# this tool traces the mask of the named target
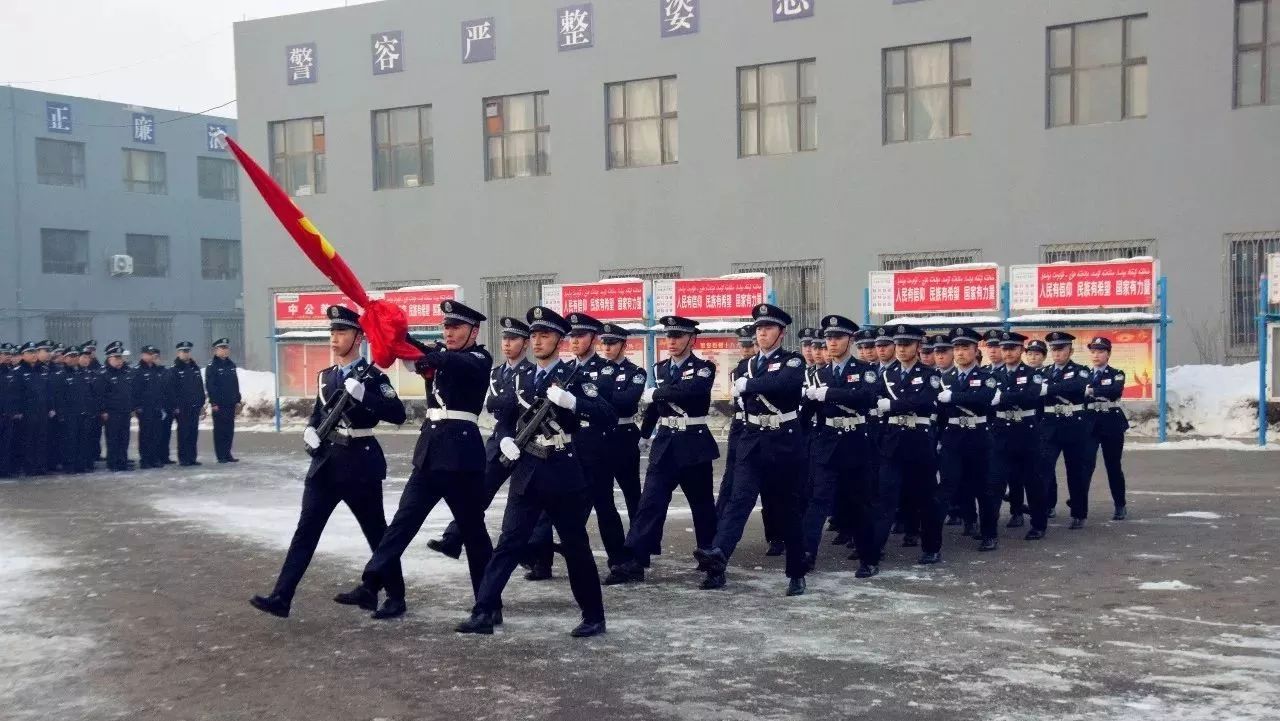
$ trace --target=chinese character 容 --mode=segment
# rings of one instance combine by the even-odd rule
[[[396,65],[401,56],[398,50],[400,41],[400,37],[392,37],[387,34],[382,34],[374,43],[375,61],[380,71],[385,72],[396,70]]]

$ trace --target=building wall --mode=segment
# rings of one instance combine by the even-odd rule
[[[859,317],[867,272],[878,268],[878,253],[980,248],[982,260],[1005,264],[1037,262],[1041,244],[1155,238],[1178,321],[1170,343],[1173,363],[1198,360],[1188,328],[1197,322],[1220,328],[1224,306],[1223,235],[1280,229],[1274,190],[1280,177],[1280,107],[1232,110],[1233,16],[1231,3],[1196,0],[958,0],[822,2],[814,19],[773,23],[768,0],[706,1],[699,35],[660,39],[657,2],[596,2],[595,48],[557,53],[553,17],[562,0],[493,0],[465,4],[440,0],[392,1],[237,24],[235,32],[240,123],[246,148],[260,159],[268,154],[268,121],[324,115],[327,135],[328,193],[297,200],[366,282],[415,274],[460,284],[483,307],[484,277],[546,272],[562,282],[595,280],[603,267],[682,266],[686,276],[723,274],[736,262],[823,258],[826,307]],[[1046,130],[1045,39],[1049,25],[1149,12],[1150,113],[1147,119]],[[973,135],[956,139],[888,145],[882,144],[881,49],[965,37],[973,41]],[[784,156],[737,158],[736,67],[812,57],[818,64],[818,151]],[[606,171],[604,84],[672,74],[679,76],[680,161],[674,166]],[[551,175],[486,183],[483,164],[482,97],[550,90]],[[317,277],[255,198],[244,206],[246,317],[250,362],[267,362],[268,287],[316,282]],[[371,110],[425,103],[433,104],[436,182],[430,188],[372,191]],[[465,65],[460,62],[460,22],[489,15],[497,18],[497,60]],[[374,77],[370,69],[370,34],[403,29],[405,72]],[[316,42],[319,61],[317,84],[285,86],[285,47],[293,42]]]
[[[1,333],[13,341],[46,338],[46,316],[67,314],[92,316],[91,333],[101,346],[113,339],[130,344],[130,317],[152,316],[173,318],[173,340],[206,341],[205,318],[240,317],[241,280],[204,280],[201,268],[201,238],[240,239],[239,202],[201,199],[197,191],[197,156],[231,158],[228,153],[207,151],[207,123],[236,127],[233,119],[198,116],[175,120],[185,113],[127,107],[120,104],[5,88],[0,135],[0,210],[4,211],[0,231],[5,257],[12,261],[4,264]],[[36,139],[41,137],[79,142],[85,145],[85,187],[46,186],[37,182]],[[169,236],[169,268],[167,277],[112,276],[108,267],[111,255],[126,253],[126,233]],[[89,269],[86,275],[45,274],[42,270],[41,230],[47,228],[89,231]],[[164,196],[126,192],[124,184],[125,147],[165,152],[168,192]],[[45,117],[47,101],[71,104],[73,133],[48,132]],[[151,113],[157,121],[154,144],[134,143],[131,124],[133,111]],[[53,338],[71,344],[89,338]]]

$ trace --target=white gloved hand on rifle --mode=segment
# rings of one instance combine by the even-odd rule
[[[317,450],[321,444],[321,439],[318,434],[317,430],[313,427],[308,426],[304,431],[303,436],[303,440],[305,445],[313,450]]]
[[[644,390],[641,398],[642,402],[647,404],[653,402],[653,397],[656,391],[656,387],[649,387]]]
[[[890,399],[884,398],[880,398],[877,402],[877,408],[882,412],[886,412],[890,411],[891,403]]]
[[[994,407],[999,406],[1002,398],[1001,390],[997,389],[991,401],[991,405]]]
[[[651,447],[652,443],[651,438],[645,437],[640,439],[638,443],[638,447],[641,453],[647,453]]]
[[[952,391],[949,389],[945,389],[938,393],[937,398],[938,402],[942,403],[947,404],[951,403],[952,399]]]
[[[503,437],[500,442],[500,451],[504,457],[511,461],[515,461],[519,459],[521,452],[512,437]]]
[[[828,388],[825,386],[812,386],[805,389],[805,395],[808,399],[821,402],[824,402],[827,394]]]
[[[365,395],[365,388],[363,384],[355,378],[347,378],[344,383],[344,387],[348,394],[357,402],[362,402]]]
[[[576,408],[576,397],[571,393],[562,389],[558,386],[553,385],[547,389],[547,397],[551,402],[560,407],[571,411]]]
[[[737,395],[740,395],[746,392],[747,383],[749,379],[745,377],[739,377],[734,383],[734,389]]]

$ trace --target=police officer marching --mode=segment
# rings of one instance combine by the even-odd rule
[[[122,342],[117,341],[108,344],[105,350],[106,364],[100,380],[102,387],[100,406],[100,417],[105,427],[107,468],[114,472],[127,471],[130,467],[128,455],[130,420],[135,411],[130,370],[125,364],[123,357],[124,350]]]
[[[218,463],[238,462],[232,453],[236,412],[242,400],[240,392],[236,364],[230,359],[230,342],[228,338],[221,338],[213,341],[214,357],[206,367],[205,382],[213,423],[213,438],[216,458]]]
[[[338,602],[371,610],[376,605],[379,592],[385,590],[388,596],[373,618],[393,618],[406,612],[403,581],[400,575],[400,559],[427,517],[442,499],[450,508],[466,551],[474,595],[477,591],[492,553],[492,544],[484,525],[484,512],[487,505],[484,485],[485,457],[478,422],[486,394],[492,358],[486,349],[476,343],[484,315],[460,302],[447,299],[440,304],[443,320],[443,342],[425,348],[428,352],[414,364],[417,372],[430,377],[427,411],[413,454],[413,469],[406,484],[395,515],[365,567],[359,587],[334,599]]]
[[[722,588],[726,581],[725,572],[759,496],[772,498],[786,550],[787,596],[805,593],[807,568],[801,525],[805,499],[804,489],[805,447],[798,412],[804,378],[804,359],[800,354],[782,348],[783,333],[791,321],[790,315],[772,304],[761,304],[752,309],[759,353],[748,365],[746,375],[734,381],[733,392],[742,397],[746,423],[735,456],[735,474],[732,495],[718,521],[717,532],[711,549],[694,551],[701,570],[706,573],[702,589]]]
[[[616,415],[595,381],[588,380],[586,365],[561,362],[558,357],[558,342],[570,332],[570,323],[554,311],[538,305],[525,315],[530,329],[532,352],[537,367],[531,384],[517,383],[517,390],[524,403],[504,411],[506,427],[516,429],[516,435],[500,439],[501,454],[514,465],[500,537],[477,594],[471,616],[455,628],[459,633],[490,634],[503,622],[501,594],[524,552],[537,522],[545,512],[559,537],[573,595],[582,613],[582,622],[571,631],[573,637],[590,637],[607,631],[599,577],[586,529],[592,493],[577,454],[576,437],[583,417],[598,427],[616,424]],[[516,408],[530,408],[522,415]]]
[[[643,581],[651,550],[658,547],[671,499],[676,488],[682,489],[691,510],[697,549],[709,550],[715,538],[717,521],[713,496],[712,463],[720,454],[707,424],[716,367],[711,361],[697,357],[692,350],[698,330],[697,322],[678,316],[665,316],[659,320],[665,331],[668,357],[654,366],[654,387],[643,391],[643,400],[647,403],[642,434],[653,434],[643,492],[637,513],[631,523],[626,543],[631,559],[612,568],[604,583],[608,585]]]
[[[203,412],[206,399],[205,387],[200,368],[191,357],[192,343],[184,340],[176,345],[176,356],[170,372],[173,391],[173,405],[172,410],[177,426],[177,453],[179,465],[188,467],[201,465],[197,458],[198,424]]]
[[[528,325],[518,318],[502,317],[499,321],[502,328],[500,349],[504,360],[490,371],[488,389],[485,396],[485,408],[495,419],[494,428],[485,446],[485,459],[483,509],[487,511],[497,493],[510,475],[512,468],[503,463],[499,446],[501,439],[515,434],[514,427],[508,425],[507,420],[514,413],[518,416],[520,399],[516,391],[517,380],[527,386],[531,383],[535,367],[526,357],[530,333]],[[441,538],[428,541],[427,545],[430,549],[455,559],[460,558],[465,545],[458,524],[455,519],[448,525]]]
[[[35,477],[44,475],[47,470],[50,421],[56,414],[46,363],[51,347],[48,341],[26,342],[20,349],[21,363],[18,372],[21,389],[21,400],[17,417],[20,422],[20,445],[15,446],[15,456],[21,448],[21,470],[24,476]]]
[[[732,494],[735,456],[742,430],[745,425],[745,414],[741,396],[734,394],[731,398],[734,412],[730,425],[727,438],[724,470],[717,494],[715,507],[717,518],[722,514],[724,508]],[[729,381],[731,385],[740,377],[746,377],[748,365],[757,353],[754,325],[745,325],[738,328],[736,332],[741,358],[729,375]],[[766,512],[762,510],[766,536],[769,534],[769,524]]]
[[[1019,528],[1025,524],[1024,514],[1030,517],[1030,528],[1025,537],[1026,541],[1043,539],[1047,529],[1046,480],[1040,472],[1040,414],[1045,378],[1040,369],[1023,362],[1025,335],[1005,330],[1001,334],[1002,363],[992,371],[999,385],[993,401],[994,411],[991,422],[993,474],[1009,498],[1011,516],[1007,528]]]
[[[405,422],[405,409],[385,375],[359,355],[362,333],[356,312],[335,304],[326,310],[330,323],[330,346],[337,363],[317,374],[317,395],[303,441],[312,457],[306,476],[299,520],[273,591],[266,596],[256,595],[249,600],[254,608],[279,617],[288,617],[295,592],[311,560],[327,521],[339,503],[345,503],[354,515],[371,549],[377,549],[386,528],[381,484],[386,474],[386,460],[373,430],[381,421],[397,425]],[[388,586],[403,594],[403,582],[397,562],[391,565]],[[340,420],[322,438],[320,430],[331,413],[340,413]],[[180,357],[190,350],[190,344],[179,344]],[[182,455],[182,414],[180,414],[180,459]],[[194,366],[189,357],[180,361]]]
[[[623,495],[628,514],[628,526],[634,524],[641,496],[639,443],[642,436],[638,423],[639,406],[647,381],[647,372],[626,357],[628,330],[616,324],[604,323],[600,334],[601,354],[604,359],[615,366],[613,391],[609,394],[619,421],[611,430],[608,438],[611,449],[609,456],[610,473]]]
[[[942,486],[932,513],[926,516],[924,528],[924,550],[940,547],[946,509],[957,487],[962,489],[966,505],[976,498],[980,543],[978,551],[995,551],[998,547],[998,522],[1003,486],[997,487],[989,466],[991,441],[987,425],[999,382],[986,367],[977,364],[978,344],[982,336],[970,327],[956,327],[950,334],[956,364],[940,376],[942,389],[937,394],[941,430],[940,475]]]
[[[1068,486],[1068,504],[1072,520],[1070,526],[1072,530],[1083,528],[1088,515],[1088,488],[1093,464],[1088,455],[1095,450],[1092,439],[1092,417],[1086,411],[1089,370],[1071,360],[1073,335],[1058,330],[1047,334],[1045,339],[1052,357],[1052,365],[1044,370],[1046,378],[1041,461],[1042,476],[1048,485],[1048,508],[1056,507],[1057,497],[1055,470],[1058,455],[1063,456]]]
[[[1089,399],[1089,408],[1093,415],[1092,439],[1094,447],[1089,454],[1091,477],[1097,461],[1097,447],[1100,446],[1114,508],[1113,520],[1127,520],[1126,484],[1122,463],[1125,435],[1129,427],[1129,422],[1120,404],[1125,384],[1125,372],[1109,365],[1112,346],[1110,339],[1100,336],[1094,338],[1087,346],[1091,354],[1092,362],[1086,394]]]

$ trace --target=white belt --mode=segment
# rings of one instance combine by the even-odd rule
[[[334,433],[351,438],[367,438],[376,436],[372,428],[335,428]]]
[[[773,429],[780,428],[783,424],[797,419],[798,415],[796,411],[786,412],[786,413],[766,415],[757,415],[747,414],[745,418],[746,422],[757,426],[764,429]]]
[[[685,430],[690,426],[708,425],[708,417],[664,416],[657,421],[659,425],[678,430]]]
[[[477,414],[465,412],[432,408],[427,411],[428,420],[439,422],[438,421],[450,420],[467,421],[473,423],[478,423],[479,418]]]
[[[995,415],[999,418],[1007,421],[1018,422],[1027,418],[1033,417],[1037,414],[1035,410],[1011,410],[1007,411],[998,411]]]
[[[906,426],[930,426],[932,421],[929,417],[917,416],[900,415],[898,416],[891,416],[887,418],[887,423],[891,425]]]
[[[572,440],[572,435],[565,433],[559,433],[550,437],[540,436],[535,437],[535,441],[539,446],[548,447],[562,448],[569,444]]]
[[[1093,400],[1089,406],[1090,410],[1102,412],[1120,409],[1120,404],[1121,403],[1107,400]]]
[[[868,416],[878,418],[882,416],[882,413],[879,408],[874,408],[868,410]]]
[[[618,426],[633,424],[638,424],[637,417],[633,416],[634,417],[620,418],[618,419],[617,424]]]
[[[975,428],[979,425],[987,423],[987,417],[965,416],[960,417],[954,417],[946,419],[948,424],[958,426],[964,428]]]
[[[821,420],[827,426],[839,430],[853,430],[858,426],[866,422],[864,416],[848,416],[844,417],[828,417]]]
[[[1058,404],[1054,405],[1046,405],[1044,411],[1047,413],[1064,417],[1070,417],[1079,412],[1084,410],[1086,406],[1079,404]]]

